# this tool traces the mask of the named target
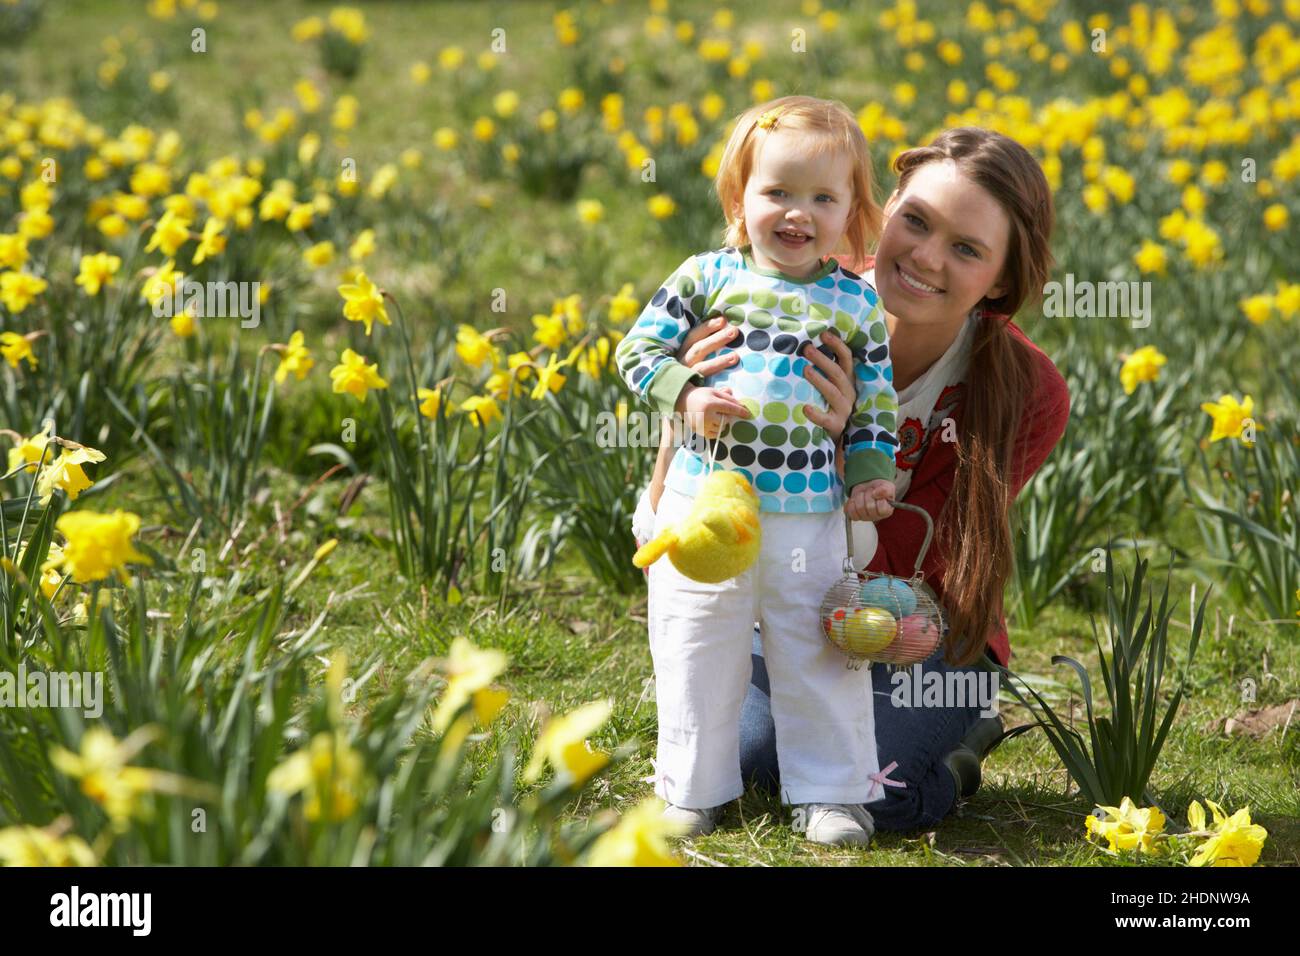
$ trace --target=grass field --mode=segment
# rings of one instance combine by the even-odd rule
[[[0,366],[2,425],[31,437],[51,415],[60,434],[107,453],[76,500],[62,490],[43,511],[12,458],[5,486],[5,553],[28,573],[18,542],[43,556],[60,512],[128,510],[142,518],[136,542],[155,559],[126,585],[69,580],[44,599],[6,569],[4,665],[107,672],[104,724],[120,740],[147,722],[163,730],[134,763],[190,779],[191,791],[141,790],[119,818],[50,762],[50,747],[77,751],[86,727],[77,718],[1,707],[0,830],[27,825],[82,838],[99,862],[474,862],[483,860],[502,798],[525,808],[517,829],[554,828],[552,863],[580,857],[583,829],[647,798],[656,730],[643,586],[631,568],[630,515],[654,450],[596,450],[591,417],[631,398],[611,365],[537,398],[500,387],[456,349],[458,326],[502,330],[502,355],[529,352],[537,373],[549,357],[615,340],[626,324],[609,307],[626,282],[640,304],[688,253],[718,246],[721,224],[704,170],[731,117],[765,93],[835,96],[860,115],[879,164],[945,125],[980,122],[1014,134],[1048,165],[1058,205],[1057,276],[1153,283],[1153,324],[1019,316],[1068,379],[1073,409],[1066,440],[1022,497],[1022,521],[1048,523],[1041,541],[1021,540],[1025,586],[1008,596],[1014,667],[1084,729],[1079,683],[1054,654],[1083,661],[1100,689],[1092,622],[1101,623],[1104,583],[1088,559],[1109,540],[1137,542],[1160,592],[1171,563],[1171,670],[1183,665],[1192,597],[1210,592],[1208,625],[1150,787],[1175,818],[1206,797],[1268,829],[1261,865],[1300,863],[1300,720],[1253,740],[1211,728],[1242,710],[1300,698],[1300,512],[1293,498],[1300,454],[1295,323],[1300,4],[1186,4],[1167,9],[1173,39],[1122,4],[1108,4],[1108,52],[1090,51],[1090,13],[1071,3],[902,4],[862,14],[856,5],[761,1],[715,20],[715,4],[618,2],[563,5],[519,2],[365,2],[359,71],[351,80],[327,69],[316,39],[294,41],[295,23],[331,14],[327,3],[222,1],[215,9],[106,1],[44,3],[41,23],[4,54],[0,121],[0,234],[22,235],[40,202],[24,192],[48,154],[59,157],[49,235],[29,237],[25,261],[7,266],[48,280],[29,307],[0,306],[3,328],[31,338],[39,363]],[[933,833],[879,834],[870,851],[816,847],[801,839],[778,802],[749,792],[715,834],[675,848],[694,865],[1147,865],[1146,857],[1113,858],[1083,837],[1090,809],[1040,730],[1009,741],[987,759],[981,791]],[[230,227],[225,250],[191,267],[192,245],[174,258],[198,279],[269,282],[260,328],[204,317],[193,334],[154,316],[140,292],[165,255],[144,249],[170,197],[189,192],[194,238],[238,174],[261,186],[248,227]],[[446,685],[406,676],[462,636],[506,654],[504,709],[451,757],[427,719]],[[501,762],[529,756],[546,719],[601,698],[614,705],[590,745],[621,756],[581,788]],[[266,778],[313,736],[341,729],[361,761],[345,813],[333,778],[313,777],[339,813],[320,820]],[[338,286],[361,270],[387,292],[393,327],[345,321]],[[348,347],[376,363],[390,386],[360,401],[331,390],[328,372]],[[1258,442],[1208,441],[1212,421],[1200,404],[1253,395]],[[508,418],[483,430],[462,410],[421,418],[415,388],[442,387],[443,403],[494,394]],[[316,362],[304,381],[291,374],[259,417],[279,345],[301,330]],[[258,211],[278,178],[316,213],[298,232]],[[1120,385],[1123,358],[1150,344],[1169,362],[1130,396]],[[83,254],[119,255],[115,284],[94,296],[74,283]],[[557,346],[533,335],[575,293],[583,303]],[[332,705],[324,674],[339,650],[356,682]],[[153,131],[143,154],[114,162],[103,141],[131,144],[130,123]],[[116,237],[99,225],[133,193],[147,205]],[[154,192],[131,179],[150,154],[170,175]],[[208,807],[215,842],[188,835],[193,808]],[[507,44],[489,70],[477,61],[497,29]],[[546,449],[569,449],[578,477],[550,458],[528,471]],[[672,196],[677,209],[661,220],[646,205],[653,195]],[[1002,710],[1010,726],[1030,717],[1004,690]],[[373,254],[347,254],[362,229],[374,229]],[[640,149],[658,160],[658,183],[640,178]],[[542,111],[556,110],[560,140],[537,130]],[[292,88],[306,78],[321,100],[313,112]],[[166,129],[182,144],[163,161],[154,148]],[[313,266],[301,253],[331,241],[331,260]],[[354,123],[337,122],[340,96],[357,99]],[[361,186],[349,192],[338,170],[352,160]],[[579,200],[600,202],[598,222],[579,218]],[[205,197],[187,178],[206,169],[214,187]],[[806,31],[807,53],[786,52],[793,30]],[[225,180],[210,165],[233,155],[237,174]],[[1162,248],[1160,265],[1137,257],[1146,243]],[[495,117],[492,135],[475,139],[478,118]],[[581,90],[583,104],[565,110],[562,90]],[[265,427],[262,447],[231,440]],[[463,49],[465,63],[445,69],[448,48]],[[85,172],[92,157],[106,157],[103,178]],[[300,142],[311,131],[321,142],[307,159]],[[205,52],[192,51],[194,26],[205,30]],[[514,110],[493,98],[516,90]]]

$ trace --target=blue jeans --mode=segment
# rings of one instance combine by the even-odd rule
[[[904,782],[906,787],[885,787],[885,797],[866,805],[880,831],[906,831],[931,827],[943,820],[955,806],[957,795],[955,780],[942,759],[955,748],[981,714],[979,706],[894,706],[892,668],[882,663],[872,667],[875,727],[879,762],[882,770],[895,760],[898,765],[887,778]],[[760,631],[756,626],[752,656],[752,677],[742,709],[740,732],[740,760],[743,779],[771,792],[779,792],[779,774],[774,725],[770,709],[770,688],[760,642]],[[924,663],[922,672],[981,671],[982,667],[953,668],[939,658]]]

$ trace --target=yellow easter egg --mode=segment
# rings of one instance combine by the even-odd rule
[[[886,610],[874,607],[856,608],[844,621],[844,638],[846,648],[855,654],[869,656],[888,646],[895,636],[897,628],[897,620]]]

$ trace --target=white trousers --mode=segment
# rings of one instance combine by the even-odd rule
[[[650,566],[648,615],[658,714],[658,748],[655,764],[655,792],[666,801],[686,808],[708,808],[731,801],[744,792],[739,762],[739,720],[750,679],[754,622],[759,621],[770,685],[783,803],[863,803],[879,797],[880,787],[869,778],[879,771],[874,729],[870,666],[850,670],[846,657],[829,643],[821,628],[819,610],[824,593],[841,577],[847,552],[843,513],[838,510],[820,514],[761,513],[763,544],[755,564],[741,576],[719,584],[703,584],[682,576],[665,556]],[[665,488],[655,518],[655,532],[679,520],[689,511],[694,499]]]

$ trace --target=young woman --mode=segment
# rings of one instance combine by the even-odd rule
[[[942,659],[924,665],[925,672],[977,671],[1008,663],[1011,655],[1002,609],[1003,593],[1014,568],[1009,514],[1016,495],[1057,444],[1069,415],[1069,397],[1064,381],[1049,358],[1010,320],[1020,308],[1040,294],[1052,266],[1049,242],[1054,216],[1051,192],[1036,160],[1016,142],[988,129],[960,128],[943,131],[929,145],[904,152],[893,162],[899,183],[885,206],[886,221],[874,258],[848,266],[876,287],[885,310],[899,410],[895,484],[897,499],[926,509],[937,529],[921,571],[937,594],[951,621]],[[872,677],[877,750],[882,768],[894,765],[883,797],[868,805],[879,829],[908,830],[936,824],[979,784],[979,761],[1002,728],[999,718],[979,718],[979,706],[924,706],[921,700],[897,707],[891,670],[876,664]],[[853,551],[858,568],[910,577],[925,534],[923,519],[900,509],[876,524],[854,524]],[[805,405],[805,414],[831,434],[841,437],[855,401],[850,350],[832,333],[824,333],[821,348],[805,347],[804,354],[815,366],[804,373],[829,403],[826,412]],[[768,787],[779,783],[766,671],[756,637],[752,677],[742,716],[741,759],[744,776]],[[729,368],[737,358],[727,346],[734,329],[704,322],[687,336],[679,359],[702,377]],[[645,538],[673,450],[666,430],[653,480],[642,500],[633,532]]]

